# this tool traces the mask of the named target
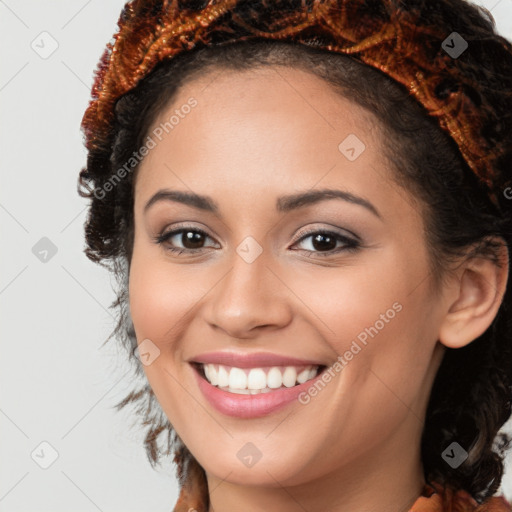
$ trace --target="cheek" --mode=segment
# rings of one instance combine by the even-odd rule
[[[193,305],[199,299],[193,293],[193,289],[190,285],[192,277],[183,276],[184,272],[172,272],[172,266],[162,258],[155,258],[155,254],[144,248],[138,249],[134,247],[134,251],[130,268],[129,285],[129,296],[130,312],[139,345],[148,338],[157,348],[158,355],[151,364],[142,366],[151,388],[160,404],[177,431],[183,431],[183,419],[193,417],[193,411],[184,412],[183,406],[186,402],[187,395],[182,386],[183,376],[182,353],[179,341],[183,337],[182,333],[194,310]]]
[[[360,386],[362,375],[369,372],[368,378],[375,380],[379,375],[394,389],[401,389],[405,399],[411,400],[422,384],[423,378],[428,369],[433,348],[437,339],[435,309],[428,285],[425,255],[418,252],[414,258],[404,250],[400,251],[380,252],[378,258],[364,265],[325,270],[324,277],[317,271],[312,275],[295,276],[294,292],[307,304],[311,321],[323,334],[324,339],[331,346],[333,359],[342,356],[344,386]],[[373,397],[382,398],[386,387],[378,383],[382,393],[375,393]]]
[[[390,272],[381,260],[380,264],[372,265],[345,266],[338,268],[315,269],[309,273],[290,275],[284,279],[294,283],[293,291],[307,307],[312,324],[320,327],[329,343],[338,348],[337,353],[341,353],[346,346],[347,340],[351,340],[360,335],[364,338],[365,329],[372,327],[376,323],[379,330],[398,319],[397,310],[404,301],[406,288],[403,278]],[[380,318],[384,314],[384,321]]]
[[[154,251],[143,249],[134,249],[130,271],[129,284],[130,311],[134,326],[139,342],[148,337],[157,344],[174,339],[174,333],[185,320],[187,313],[198,298],[194,286],[190,286],[194,279],[193,274],[182,269],[177,269],[160,257],[155,257]]]
[[[131,315],[137,337],[139,343],[145,338],[149,338],[156,342],[161,335],[163,335],[164,319],[161,312],[166,308],[170,315],[173,314],[172,290],[165,286],[165,281],[158,279],[158,275],[153,266],[149,264],[145,265],[134,256],[131,266],[129,284],[130,310]]]

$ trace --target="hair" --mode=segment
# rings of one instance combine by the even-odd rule
[[[382,72],[348,56],[293,42],[266,40],[262,38],[189,50],[157,64],[150,73],[116,101],[111,132],[89,152],[87,165],[80,173],[78,190],[81,196],[92,200],[85,226],[86,254],[91,260],[107,267],[118,279],[117,298],[110,307],[118,309],[118,324],[109,338],[117,337],[126,349],[137,376],[143,375],[142,364],[134,353],[137,343],[128,305],[128,278],[134,239],[133,198],[137,167],[101,197],[96,194],[143,144],[159,113],[172,103],[178,89],[189,81],[210,71],[227,70],[238,72],[269,66],[284,66],[304,70],[322,79],[342,96],[356,103],[372,114],[382,140],[382,150],[392,172],[390,178],[419,201],[423,214],[433,287],[438,290],[460,257],[484,256],[499,265],[498,252],[505,241],[510,265],[512,242],[512,201],[500,190],[497,204],[490,200],[488,192],[464,159],[456,143],[405,87]],[[512,413],[512,291],[510,274],[499,312],[486,332],[463,348],[447,348],[433,384],[421,440],[421,455],[426,482],[439,482],[455,489],[464,489],[481,502],[495,493],[500,485],[504,469],[503,459],[511,438],[500,431]],[[130,393],[117,407],[133,404],[146,430],[144,443],[151,466],[159,463],[162,456],[175,452],[183,465],[197,468],[198,464],[183,443],[162,411],[150,386],[146,383]],[[488,38],[497,38],[491,16],[475,6],[458,1],[446,1],[454,10],[453,18],[468,32],[485,33]],[[512,165],[511,135],[512,129],[511,102],[506,105],[496,101],[493,108],[502,112],[501,138],[496,141],[505,155],[495,169],[503,181],[510,180]],[[441,455],[452,442],[456,442],[468,452],[468,458],[456,469],[446,464]],[[453,85],[448,81],[436,91],[439,98],[449,94]],[[480,59],[494,59],[490,48],[483,45],[478,54]],[[512,59],[502,63],[502,76],[512,76]],[[180,481],[184,478],[184,466],[178,465]],[[435,11],[429,11],[428,16],[436,17]]]

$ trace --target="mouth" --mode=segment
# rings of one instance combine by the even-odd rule
[[[328,367],[324,365],[273,366],[246,368],[209,363],[189,362],[200,377],[213,386],[223,391],[234,394],[255,395],[275,392],[283,389],[296,387],[316,378]]]

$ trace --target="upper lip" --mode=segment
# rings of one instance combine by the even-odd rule
[[[201,354],[190,359],[189,362],[193,362],[205,364],[219,364],[232,367],[247,368],[273,366],[302,366],[306,365],[323,366],[323,363],[317,361],[300,359],[292,357],[266,352],[245,353],[228,351],[218,351],[216,352],[210,352]]]

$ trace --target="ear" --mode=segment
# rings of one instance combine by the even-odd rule
[[[497,262],[483,256],[476,256],[464,262],[456,272],[456,276],[450,283],[446,294],[447,306],[447,311],[440,327],[439,340],[442,344],[450,348],[461,348],[480,336],[487,330],[494,320],[501,304],[506,288],[509,269],[509,257],[506,243],[502,238],[498,238],[502,245],[497,251],[496,256]]]

